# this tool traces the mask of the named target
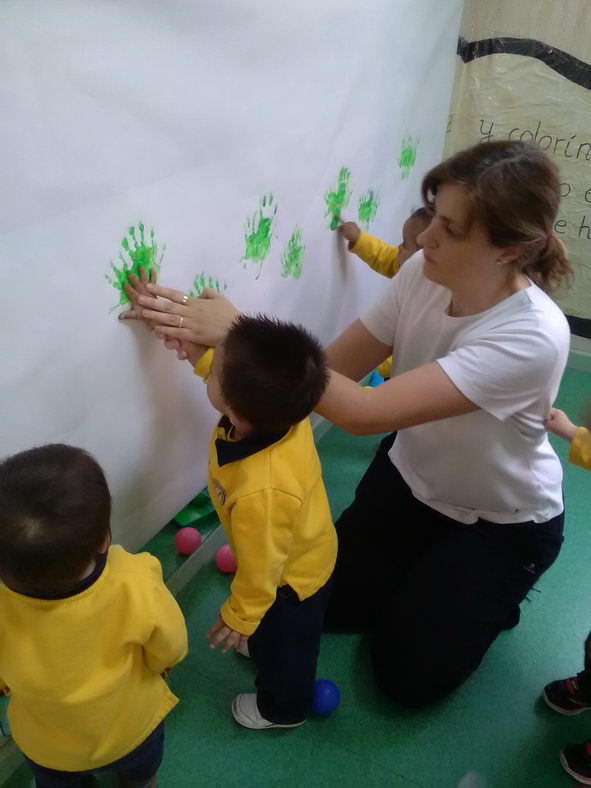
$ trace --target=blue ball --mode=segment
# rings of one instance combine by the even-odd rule
[[[328,679],[317,679],[315,683],[315,692],[313,706],[313,713],[320,715],[330,715],[338,706],[340,702],[340,691],[335,683]]]

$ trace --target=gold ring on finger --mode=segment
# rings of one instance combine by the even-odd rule
[[[181,304],[185,306],[187,305],[189,299],[189,295],[188,294],[184,294],[181,300]]]
[[[180,316],[179,318],[179,322],[178,327],[180,330],[183,326],[183,322],[184,320],[183,316]]]

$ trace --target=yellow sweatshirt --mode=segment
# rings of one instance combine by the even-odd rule
[[[187,634],[183,616],[176,602],[163,583],[160,563],[148,553],[132,555],[119,546],[111,546],[103,569],[94,581],[80,592],[60,599],[43,599],[19,594],[0,584],[0,689],[10,689],[9,718],[12,735],[23,752],[34,761],[45,767],[67,771],[89,770],[109,764],[128,754],[146,739],[178,701],[160,674],[184,658],[187,652]]]
[[[245,635],[251,635],[275,599],[278,587],[289,584],[303,601],[320,589],[330,579],[336,560],[337,542],[310,422],[308,417],[281,435],[264,436],[254,434],[237,441],[231,439],[232,425],[226,417],[222,417],[212,434],[209,452],[209,492],[232,549],[238,568],[231,586],[231,595],[222,606],[220,614],[227,626]],[[207,378],[213,353],[209,350],[196,367],[195,373]]]
[[[361,231],[358,239],[354,245],[350,247],[350,251],[358,256],[369,265],[372,269],[386,277],[391,278],[400,270],[399,253],[398,247],[387,243],[363,231]]]
[[[570,445],[569,456],[569,461],[587,470],[591,470],[591,433],[584,427],[579,427],[572,440]]]

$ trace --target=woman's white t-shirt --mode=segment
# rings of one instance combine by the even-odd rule
[[[484,312],[468,317],[449,317],[450,291],[428,280],[423,274],[423,254],[418,252],[391,281],[377,303],[360,318],[373,337],[393,347],[393,376],[435,360],[459,390],[481,409],[474,412],[400,430],[389,456],[416,498],[445,515],[468,524],[480,518],[497,523],[544,522],[563,512],[561,464],[548,440],[544,424],[555,399],[569,352],[569,326],[559,307],[534,283]]]

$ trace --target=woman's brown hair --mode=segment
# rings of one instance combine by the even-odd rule
[[[422,194],[425,205],[432,211],[438,188],[444,184],[460,185],[465,189],[470,202],[472,219],[479,220],[488,232],[491,243],[500,248],[516,246],[523,252],[516,262],[520,270],[545,291],[552,293],[562,283],[570,284],[573,274],[565,247],[553,231],[560,199],[560,184],[557,167],[535,143],[512,141],[494,141],[479,144],[453,155],[427,173],[422,183]]]

